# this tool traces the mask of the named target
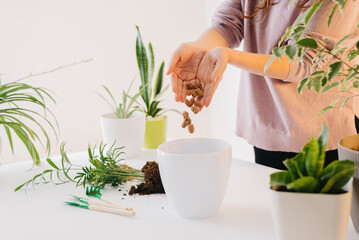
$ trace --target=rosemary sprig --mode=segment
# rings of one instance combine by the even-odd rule
[[[36,175],[32,178],[16,188],[15,192],[32,184],[34,188],[37,184],[45,184],[52,183],[56,185],[72,182],[76,183],[76,187],[81,185],[84,187],[87,185],[103,187],[108,184],[114,187],[134,179],[143,180],[143,173],[139,170],[120,163],[123,160],[120,155],[124,154],[123,147],[114,148],[114,144],[105,152],[106,144],[101,143],[98,150],[99,154],[97,156],[95,153],[96,146],[93,147],[89,146],[88,151],[90,166],[83,166],[83,167],[72,164],[67,155],[64,142],[60,145],[61,159],[61,167],[57,166],[49,157],[47,161],[52,168],[44,170],[43,172]],[[70,172],[75,171],[75,177],[70,176]]]

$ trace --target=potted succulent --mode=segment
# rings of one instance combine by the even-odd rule
[[[318,1],[313,4],[289,27],[276,47],[272,51],[274,55],[272,59],[266,64],[265,69],[266,70],[274,58],[285,55],[291,60],[295,59],[302,62],[304,54],[308,51],[314,51],[318,53],[313,56],[311,74],[303,79],[298,86],[298,93],[301,95],[304,89],[313,89],[320,95],[335,89],[340,93],[340,97],[332,101],[329,105],[324,107],[318,114],[318,116],[334,109],[342,109],[352,100],[358,96],[359,82],[359,66],[358,62],[359,54],[359,42],[357,36],[359,28],[359,21],[352,33],[342,37],[332,46],[328,46],[319,43],[328,41],[323,37],[313,36],[308,29],[308,24],[322,6],[326,8],[331,7],[330,14],[322,17],[327,17],[327,25],[329,30],[332,24],[336,25],[332,21],[334,14],[346,14],[343,10],[348,1],[343,1],[331,0],[329,1]],[[349,159],[355,162],[356,170],[353,182],[353,204],[351,213],[353,224],[359,234],[359,193],[359,135],[349,136],[350,137],[343,136],[344,138],[338,142],[338,151],[340,160]],[[327,71],[318,70],[317,66],[322,63],[325,63],[328,59],[332,60]],[[290,41],[290,44],[282,45],[282,43]],[[293,4],[294,0],[289,3]]]
[[[146,117],[144,113],[137,111],[133,107],[134,102],[135,104],[137,98],[141,95],[142,91],[140,91],[132,97],[129,94],[132,85],[134,81],[132,81],[127,91],[123,90],[122,95],[122,103],[117,104],[116,100],[110,90],[106,86],[102,86],[110,97],[110,101],[101,95],[100,96],[108,103],[112,110],[112,112],[102,115],[101,119],[101,123],[104,140],[109,146],[114,145],[114,147],[119,148],[125,146],[126,157],[129,158],[135,157],[139,155],[142,148],[145,133]]]
[[[137,109],[138,109],[146,114],[146,130],[145,134],[144,147],[152,149],[157,147],[166,140],[167,116],[163,114],[168,111],[177,111],[173,109],[163,110],[165,109],[158,107],[161,101],[160,98],[164,92],[168,89],[169,85],[163,88],[163,78],[164,62],[162,62],[158,71],[156,79],[152,88],[152,86],[155,63],[153,50],[151,42],[148,46],[148,54],[141,37],[140,31],[138,26],[136,26],[138,34],[136,41],[136,52],[137,62],[141,80],[141,87],[143,90],[141,94],[143,104],[138,103]]]
[[[304,146],[302,152],[290,159],[285,160],[284,163],[288,170],[274,173],[270,175],[270,191],[271,205],[275,229],[278,239],[288,240],[307,239],[344,240],[346,236],[351,204],[351,200],[352,194],[350,182],[356,168],[354,163],[350,160],[334,161],[324,168],[325,150],[328,137],[328,129],[324,123],[321,133],[317,139],[313,138]]]

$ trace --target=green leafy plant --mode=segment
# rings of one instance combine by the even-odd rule
[[[163,79],[164,63],[163,60],[158,71],[156,79],[152,88],[153,75],[155,64],[153,48],[151,43],[149,43],[148,48],[148,54],[145,46],[143,43],[141,36],[140,31],[138,26],[136,26],[138,34],[136,41],[136,52],[137,62],[141,80],[141,85],[140,89],[144,91],[141,92],[141,96],[144,103],[144,107],[140,104],[136,107],[147,115],[147,116],[156,117],[168,111],[179,111],[172,109],[165,110],[159,107],[160,98],[163,94],[169,87],[169,85],[163,88]]]
[[[115,148],[113,145],[106,150],[106,144],[100,144],[98,151],[98,156],[95,152],[96,146],[93,147],[89,146],[88,151],[89,161],[91,165],[82,167],[71,163],[65,150],[65,145],[64,143],[60,145],[61,159],[61,166],[56,165],[54,161],[49,158],[46,160],[51,167],[51,169],[47,169],[35,176],[15,189],[15,191],[25,188],[30,184],[35,187],[35,185],[52,183],[56,185],[62,184],[70,182],[76,183],[76,187],[89,185],[102,188],[106,185],[110,185],[116,187],[119,185],[135,179],[143,180],[143,173],[139,170],[133,168],[121,163],[121,157],[124,152],[122,151],[123,147]],[[74,173],[76,175],[72,177]]]
[[[322,94],[333,88],[337,88],[340,93],[340,97],[334,100],[327,106],[320,111],[317,116],[335,108],[342,109],[348,102],[352,98],[358,96],[359,82],[359,66],[358,61],[352,61],[359,56],[359,42],[353,42],[353,47],[342,46],[343,42],[353,36],[359,29],[359,21],[354,32],[343,37],[330,49],[325,43],[329,40],[324,37],[319,38],[314,36],[308,28],[308,24],[318,11],[325,4],[329,3],[333,4],[332,8],[327,20],[327,26],[329,31],[334,14],[339,10],[343,15],[343,10],[348,0],[337,1],[339,0],[329,0],[327,1],[318,1],[313,4],[303,13],[298,18],[291,26],[289,26],[276,47],[272,49],[273,57],[267,63],[264,69],[266,71],[272,62],[276,57],[281,58],[284,54],[291,60],[296,59],[302,63],[303,57],[308,51],[314,52],[315,56],[313,57],[310,75],[301,80],[298,86],[298,93],[301,94],[306,87],[309,90],[314,89],[318,94]],[[334,60],[330,65],[328,71],[317,70],[317,65],[330,60]],[[289,44],[282,46],[283,42],[293,41]],[[290,1],[290,5],[295,1]]]
[[[350,179],[354,174],[356,168],[354,162],[349,160],[339,161],[338,160],[334,161],[324,168],[325,152],[327,142],[329,133],[325,124],[323,124],[322,131],[317,139],[313,138],[304,146],[302,152],[290,159],[285,159],[284,164],[288,170],[274,173],[270,175],[270,184],[272,189],[277,190],[284,189],[282,190],[307,193],[328,193],[333,194],[340,193],[342,188]]]
[[[7,135],[12,152],[14,152],[13,135],[14,134],[23,142],[35,164],[39,164],[40,158],[37,149],[35,145],[35,141],[38,141],[42,144],[41,132],[46,141],[46,152],[50,153],[50,139],[48,133],[44,127],[44,123],[52,128],[57,137],[57,134],[53,123],[48,120],[47,115],[50,114],[53,118],[57,125],[56,119],[47,106],[46,98],[47,99],[55,104],[55,101],[47,89],[32,86],[28,84],[15,81],[16,82],[4,83],[0,83],[0,123],[3,127]],[[39,112],[34,109],[32,109],[40,106],[43,110],[43,113]],[[30,124],[37,126],[35,127],[30,127]],[[27,103],[26,107],[22,106]],[[38,128],[41,131],[37,131]]]
[[[62,66],[46,71],[38,73],[33,73],[14,81],[7,83],[0,82],[0,125],[2,125],[6,133],[12,151],[14,154],[14,147],[13,140],[14,134],[22,141],[29,153],[35,164],[40,164],[40,158],[37,147],[34,145],[37,141],[44,147],[44,139],[46,143],[46,153],[50,153],[50,140],[49,133],[46,129],[46,127],[50,127],[57,139],[57,132],[58,124],[55,117],[48,107],[49,102],[56,104],[55,100],[51,95],[49,90],[45,88],[37,87],[21,82],[27,79],[47,74],[79,64],[91,61],[93,59],[88,59]],[[36,108],[44,110],[39,112]],[[51,119],[48,118],[50,115]]]
[[[136,94],[134,96],[130,96],[129,92],[133,84],[134,80],[133,80],[130,85],[127,91],[123,90],[122,91],[122,103],[117,104],[116,100],[111,92],[108,87],[104,86],[103,87],[109,96],[110,97],[110,101],[100,94],[99,95],[104,101],[108,103],[111,109],[116,116],[118,118],[122,119],[126,118],[130,118],[132,115],[137,109],[132,107],[135,102],[136,102],[138,97],[142,94],[143,90],[144,89],[140,89],[140,91]]]

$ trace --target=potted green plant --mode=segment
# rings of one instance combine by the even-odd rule
[[[346,236],[352,198],[351,183],[347,184],[352,177],[355,171],[355,165],[351,160],[335,161],[324,168],[325,151],[328,138],[328,129],[324,123],[321,133],[317,139],[313,138],[304,146],[302,152],[290,159],[285,160],[284,163],[288,170],[274,173],[270,175],[270,189],[271,206],[275,229],[278,239],[288,240],[310,239],[345,240]]]
[[[150,42],[148,46],[148,54],[145,46],[143,43],[140,32],[139,27],[136,26],[138,34],[136,41],[136,52],[137,62],[141,80],[141,89],[143,89],[141,96],[144,104],[139,104],[138,109],[146,114],[146,128],[144,144],[144,148],[157,148],[162,143],[166,141],[167,116],[163,114],[167,111],[177,111],[172,109],[165,110],[158,106],[161,102],[160,98],[164,92],[168,89],[169,85],[163,88],[163,78],[164,62],[162,62],[158,71],[156,79],[153,87],[153,76],[155,64],[153,48]]]
[[[118,104],[110,90],[106,86],[102,86],[111,99],[107,100],[104,96],[100,95],[109,105],[111,108],[112,112],[102,115],[101,119],[101,123],[104,140],[106,144],[119,148],[120,147],[125,146],[126,158],[132,158],[139,155],[143,145],[145,133],[146,117],[144,113],[137,111],[133,106],[137,99],[142,94],[141,90],[133,96],[128,95],[134,81],[132,81],[127,91],[122,90],[122,102]]]
[[[329,1],[318,1],[314,3],[288,28],[278,44],[272,51],[274,55],[268,62],[265,67],[266,70],[275,57],[280,57],[284,54],[291,60],[303,61],[303,55],[309,51],[314,51],[317,53],[313,58],[313,63],[310,75],[301,80],[298,86],[298,93],[302,94],[304,89],[314,89],[319,95],[324,94],[330,90],[339,92],[340,96],[322,109],[317,115],[320,115],[335,109],[342,109],[352,100],[358,96],[359,82],[359,43],[358,39],[359,21],[352,33],[342,37],[333,46],[319,43],[327,42],[326,38],[312,35],[308,28],[308,24],[321,8],[330,8],[330,14],[322,17],[327,17],[328,31],[332,25],[337,23],[332,21],[334,14],[345,14],[343,10],[348,1],[343,1],[331,0]],[[353,190],[354,194],[351,213],[353,224],[357,232],[359,232],[359,153],[359,134],[352,136],[346,136],[338,142],[338,151],[340,160],[349,159],[355,162],[357,167],[353,183]],[[332,60],[327,71],[316,69],[318,65],[328,60]],[[290,42],[290,44],[282,45],[283,42]],[[290,1],[291,5],[295,1]]]

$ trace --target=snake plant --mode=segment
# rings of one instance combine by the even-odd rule
[[[141,94],[142,99],[144,103],[144,107],[140,104],[136,107],[147,115],[146,116],[156,117],[162,114],[167,111],[177,111],[172,109],[165,110],[159,107],[160,100],[159,100],[162,95],[169,87],[169,85],[163,87],[163,79],[164,63],[163,60],[158,71],[156,79],[152,88],[154,70],[155,64],[153,48],[151,43],[149,43],[148,48],[148,54],[145,46],[143,43],[141,36],[140,31],[138,26],[136,26],[138,34],[136,41],[136,52],[137,62],[141,80],[141,85],[140,90],[144,89]]]
[[[350,179],[354,175],[355,167],[355,163],[349,160],[339,161],[338,160],[334,161],[324,168],[325,151],[328,138],[329,135],[327,126],[323,124],[322,131],[317,139],[313,138],[306,144],[304,146],[301,153],[290,159],[285,159],[284,164],[288,170],[274,173],[270,175],[270,184],[272,189],[276,190],[281,188],[290,191],[309,193],[328,193],[333,194],[340,193],[342,188]]]

